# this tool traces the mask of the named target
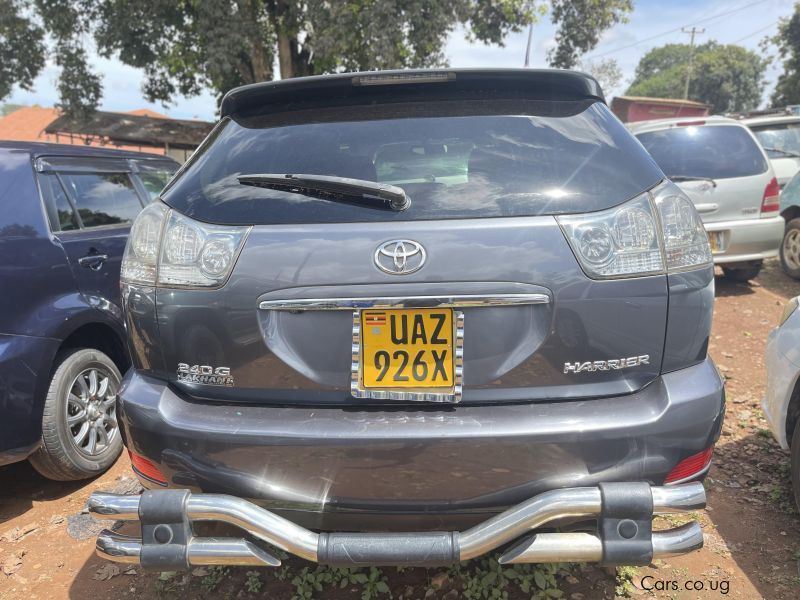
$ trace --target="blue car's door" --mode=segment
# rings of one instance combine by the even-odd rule
[[[39,160],[40,181],[51,223],[58,222],[54,234],[61,243],[68,257],[78,289],[90,304],[121,319],[119,284],[120,265],[131,222],[141,209],[146,201],[136,188],[128,159],[80,158],[59,159]]]

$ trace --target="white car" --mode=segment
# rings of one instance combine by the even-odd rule
[[[695,204],[708,234],[715,264],[720,265],[727,278],[744,282],[757,276],[764,259],[777,256],[783,238],[785,223],[779,212],[780,189],[767,155],[751,131],[739,121],[723,117],[679,118],[632,123],[627,125],[669,178],[679,185]]]
[[[800,171],[800,115],[770,115],[743,119],[741,122],[749,127],[764,148],[769,158],[781,189]]]
[[[769,336],[766,348],[767,389],[762,404],[766,418],[774,435],[782,448],[790,450],[792,483],[796,500],[800,508],[800,389],[798,385],[800,369],[800,311],[797,310],[800,298],[795,296],[785,307],[779,327],[773,330]]]

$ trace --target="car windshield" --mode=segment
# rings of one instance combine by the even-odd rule
[[[225,120],[212,135],[213,143],[197,152],[180,178],[167,188],[163,198],[171,206],[201,220],[223,223],[298,223],[520,216],[589,211],[616,205],[655,185],[664,176],[604,104],[597,102],[536,102],[515,100],[477,101],[422,102],[321,109]],[[239,185],[239,176],[277,173],[339,176],[401,187],[411,201],[408,209],[390,214],[273,189]]]
[[[638,138],[668,177],[678,176],[717,179],[751,176],[765,172],[767,168],[767,163],[758,145],[743,126],[735,125],[716,125],[712,126],[685,126],[640,133]]]
[[[770,158],[783,158],[794,155],[800,155],[800,122],[794,122],[750,127],[766,151]]]

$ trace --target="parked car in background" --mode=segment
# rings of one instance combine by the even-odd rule
[[[780,259],[783,270],[791,277],[800,280],[800,173],[797,173],[786,185],[781,192],[780,205],[780,213],[785,221],[784,237],[780,249]]]
[[[748,126],[755,135],[765,150],[769,158],[779,185],[782,189],[800,170],[800,115],[777,115],[773,114],[742,119],[741,122]]]
[[[791,456],[791,477],[796,502],[800,508],[800,345],[800,312],[798,308],[800,297],[793,297],[785,306],[778,327],[770,333],[766,348],[767,389],[762,404],[765,416],[776,439],[782,448],[790,450]]]
[[[764,259],[777,256],[784,231],[784,222],[779,213],[779,187],[768,158],[751,131],[739,121],[722,117],[707,117],[700,119],[668,119],[629,124],[631,130],[669,178],[689,196],[700,214],[709,238],[715,264],[720,265],[727,278],[744,282],[757,276]]]
[[[635,565],[702,546],[702,530],[691,520],[676,530],[652,532],[652,514],[689,511],[705,505],[703,485],[724,415],[724,385],[707,352],[714,295],[714,274],[708,239],[693,205],[611,113],[594,78],[576,72],[497,69],[350,73],[251,85],[227,93],[218,126],[180,173],[134,223],[122,267],[123,297],[133,363],[120,393],[121,423],[133,468],[149,491],[140,497],[93,493],[88,506],[93,514],[141,522],[140,540],[104,531],[96,543],[101,556],[167,571],[195,564],[279,565],[266,543],[311,561],[342,566],[456,564],[505,546],[503,563],[587,561]],[[210,520],[235,524],[254,535],[221,540],[193,534],[192,520]],[[577,518],[571,532],[540,531]]]
[[[116,396],[123,374],[131,363],[125,346],[119,287],[120,263],[132,220],[159,192],[179,166],[174,160],[149,154],[67,145],[0,141],[0,395],[0,465],[27,459],[43,476],[60,481],[94,476],[113,464],[122,447],[116,413]]]

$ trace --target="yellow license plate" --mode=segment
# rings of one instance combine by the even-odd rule
[[[452,309],[387,309],[383,310],[363,310],[360,315],[361,335],[361,383],[364,388],[394,389],[401,388],[420,388],[431,389],[454,388],[454,330]]]

